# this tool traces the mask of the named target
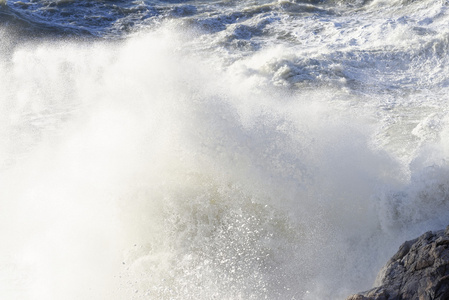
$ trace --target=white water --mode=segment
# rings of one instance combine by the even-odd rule
[[[343,299],[351,293],[370,288],[377,272],[402,242],[429,230],[444,228],[449,222],[448,184],[447,63],[447,28],[432,36],[411,34],[411,29],[390,6],[391,24],[388,28],[388,16],[379,17],[369,10],[363,13],[372,18],[363,26],[349,27],[345,33],[333,23],[314,39],[313,30],[292,30],[299,40],[308,40],[307,46],[287,40],[278,44],[267,38],[258,52],[232,51],[210,46],[225,44],[234,29],[209,35],[180,30],[180,24],[172,21],[150,32],[142,32],[122,42],[26,42],[14,46],[14,37],[3,32],[0,68],[0,298],[7,299]],[[431,31],[448,22],[443,2],[434,1],[428,10],[412,8],[417,21],[432,17],[433,22],[422,26]],[[352,21],[341,17],[347,27]],[[377,1],[370,5],[384,7]]]

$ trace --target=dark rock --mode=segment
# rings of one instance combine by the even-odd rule
[[[347,300],[442,300],[449,300],[449,225],[446,229],[434,232],[427,232],[418,238],[404,243],[400,247],[398,251],[388,262],[379,273],[376,282],[378,286],[368,291],[353,295],[347,298]]]

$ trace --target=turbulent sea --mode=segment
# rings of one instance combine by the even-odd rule
[[[449,4],[447,0],[163,0],[22,0],[1,0],[0,5],[0,299],[295,299],[314,300],[343,299],[351,294],[371,288],[377,273],[402,242],[426,231],[444,228],[449,222]]]

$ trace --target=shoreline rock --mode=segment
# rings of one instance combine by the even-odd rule
[[[398,251],[387,263],[381,270],[378,275],[375,284],[377,287],[364,292],[349,296],[347,300],[407,300],[411,299],[428,300],[445,300],[449,299],[449,225],[445,230],[441,230],[433,232],[429,231],[417,238],[406,242],[401,245]]]

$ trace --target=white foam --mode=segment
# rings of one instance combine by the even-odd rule
[[[424,110],[407,110],[420,96],[398,97],[396,111],[382,110],[390,95],[354,93],[338,80],[325,87],[287,90],[289,77],[282,77],[283,67],[309,67],[295,50],[284,45],[270,46],[251,56],[221,57],[215,53],[193,53],[191,46],[201,42],[202,37],[163,26],[157,30],[137,36],[121,43],[39,43],[16,48],[0,69],[4,84],[0,86],[1,101],[1,144],[0,203],[1,265],[0,282],[15,289],[0,289],[0,295],[33,299],[55,298],[72,299],[212,299],[278,299],[297,298],[312,299],[343,298],[352,292],[370,287],[379,268],[405,238],[411,238],[421,230],[437,229],[447,223],[447,158],[445,113],[430,105]],[[399,137],[413,148],[400,153],[394,140]],[[338,73],[349,66],[342,62],[333,69]],[[330,53],[323,51],[314,57],[320,59]],[[412,120],[401,123],[403,114]]]

